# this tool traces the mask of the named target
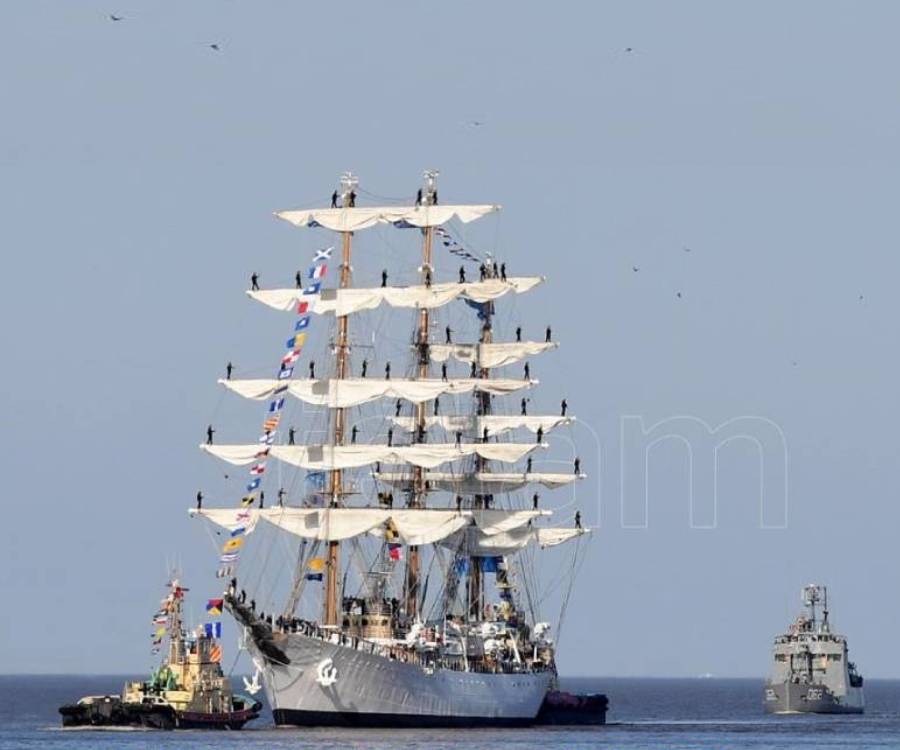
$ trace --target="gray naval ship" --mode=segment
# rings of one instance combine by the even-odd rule
[[[464,244],[458,226],[499,210],[499,206],[439,204],[432,170],[411,206],[357,206],[357,178],[347,173],[329,208],[278,212],[290,224],[337,233],[337,288],[324,288],[330,248],[317,253],[305,287],[261,289],[255,283],[248,296],[270,307],[300,316],[276,379],[220,380],[233,395],[270,402],[261,438],[245,445],[201,445],[206,453],[233,465],[253,465],[248,493],[237,508],[198,508],[192,513],[228,531],[220,576],[233,576],[237,547],[254,534],[242,553],[241,581],[263,581],[248,593],[234,583],[223,601],[238,623],[278,725],[460,727],[535,724],[545,703],[556,696],[556,629],[539,608],[554,600],[561,623],[589,533],[571,497],[557,505],[566,513],[561,526],[546,523],[553,511],[536,491],[573,488],[584,477],[574,451],[560,459],[529,455],[548,447],[543,437],[573,424],[565,398],[551,413],[529,410],[525,394],[536,386],[528,360],[558,348],[548,327],[530,341],[513,317],[496,318],[495,306],[544,282],[543,276],[507,276],[507,265]],[[391,228],[391,278],[407,283],[395,287],[383,267],[388,260],[362,237],[371,228]],[[292,377],[309,326],[311,337],[302,354],[309,359],[309,379]],[[381,280],[381,286],[353,286],[353,274]],[[262,491],[279,487],[277,505],[264,506]],[[280,416],[302,427],[277,435]],[[595,723],[602,721],[606,698],[595,696]],[[279,484],[262,486],[275,473]],[[365,252],[351,255],[357,241]]]
[[[810,584],[802,590],[802,599],[807,611],[800,615],[785,634],[775,637],[773,669],[766,686],[764,704],[767,712],[779,714],[800,713],[864,713],[863,678],[849,660],[847,642],[844,636],[833,633],[830,626],[826,587]],[[819,620],[817,609],[821,606],[823,614]]]

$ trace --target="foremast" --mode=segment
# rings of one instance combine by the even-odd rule
[[[339,589],[340,573],[340,541],[329,541],[326,565],[326,585],[324,602],[323,625],[334,626],[338,623],[340,593]],[[346,379],[348,375],[349,349],[349,315],[337,316],[337,339],[335,343],[336,380]],[[348,289],[351,284],[351,273],[352,231],[341,231],[341,261],[339,283],[340,289]],[[342,205],[347,208],[355,205],[355,191],[359,181],[350,171],[341,176]],[[330,498],[330,507],[340,507],[343,503],[343,469],[336,468],[331,471]],[[334,410],[332,445],[339,446],[344,444],[346,428],[346,408],[339,407]]]

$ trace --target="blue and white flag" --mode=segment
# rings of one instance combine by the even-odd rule
[[[205,623],[204,626],[205,636],[208,638],[222,638],[222,622],[215,622],[213,623]]]
[[[321,260],[330,260],[332,252],[334,248],[329,246],[328,248],[321,250],[317,250],[314,257],[313,262],[317,262]]]

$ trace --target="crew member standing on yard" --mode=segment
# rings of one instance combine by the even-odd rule
[[[388,277],[388,273],[386,269],[383,269],[381,275],[381,287],[384,288],[387,286]]]
[[[466,281],[466,277],[465,270],[464,266],[460,266],[459,271],[459,283],[465,283]]]
[[[533,496],[533,510],[537,511],[539,506],[539,495],[536,491]]]
[[[581,517],[581,513],[580,511],[576,511],[575,516],[575,525],[578,530],[582,529]]]
[[[315,379],[315,362],[316,361],[312,360],[309,363],[309,378],[311,379]]]
[[[546,331],[545,342],[549,343],[552,339],[552,331],[551,326],[547,325]]]
[[[231,379],[233,368],[233,364],[229,361],[226,366],[226,379],[229,380]]]
[[[445,327],[445,343],[447,344],[451,344],[452,342],[452,336],[451,338],[452,331],[449,325]]]
[[[568,403],[567,405],[567,401],[564,397],[561,402],[561,416],[565,417],[567,413]]]
[[[332,194],[331,201],[331,208],[337,208],[338,193],[336,189]]]
[[[207,445],[213,445],[213,436],[215,432],[211,424],[209,425],[206,432],[207,436]]]
[[[295,427],[291,426],[288,431],[288,445],[295,445]]]
[[[516,329],[515,333],[516,337],[516,342],[521,344],[522,329],[519,325]]]
[[[361,369],[361,376],[362,378],[366,378],[367,373],[368,363],[367,359],[363,359]]]
[[[203,497],[202,491],[198,491],[196,497],[196,507],[198,511],[202,509],[202,505]]]
[[[574,473],[578,476],[581,472],[581,464],[580,459],[581,458],[577,457],[574,460]]]
[[[251,288],[254,292],[259,290],[259,285],[258,283],[259,277],[257,273],[253,272],[251,276]]]
[[[295,275],[295,286],[298,290],[303,288],[303,281],[301,272],[298,270]]]

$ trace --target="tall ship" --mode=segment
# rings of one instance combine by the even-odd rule
[[[810,583],[802,591],[802,600],[806,609],[790,627],[787,633],[776,637],[774,645],[774,660],[770,677],[765,688],[764,706],[767,712],[780,714],[799,713],[864,713],[863,678],[849,659],[847,639],[831,631],[826,587]]]
[[[498,308],[543,283],[544,277],[512,275],[504,262],[471,246],[462,227],[500,210],[498,205],[446,205],[439,203],[435,171],[428,171],[415,197],[394,205],[362,205],[366,194],[352,174],[344,174],[328,208],[279,211],[275,216],[297,227],[320,229],[329,235],[308,248],[312,262],[282,287],[266,288],[254,272],[249,297],[291,315],[291,336],[272,377],[237,377],[241,369],[230,363],[221,384],[230,394],[267,404],[262,429],[245,442],[220,442],[211,424],[202,450],[227,464],[251,467],[235,507],[204,507],[199,499],[191,514],[209,521],[225,541],[217,575],[230,581],[223,603],[238,625],[278,725],[459,727],[531,725],[550,694],[559,717],[555,645],[589,533],[576,506],[575,483],[586,477],[573,446],[573,418],[561,393],[546,412],[530,407],[537,366],[530,360],[558,348],[549,326],[528,338],[516,318],[515,301],[503,312]],[[566,457],[545,457],[552,431],[568,432]],[[544,493],[568,488],[558,507],[559,526]],[[541,614],[553,604],[556,623]]]

